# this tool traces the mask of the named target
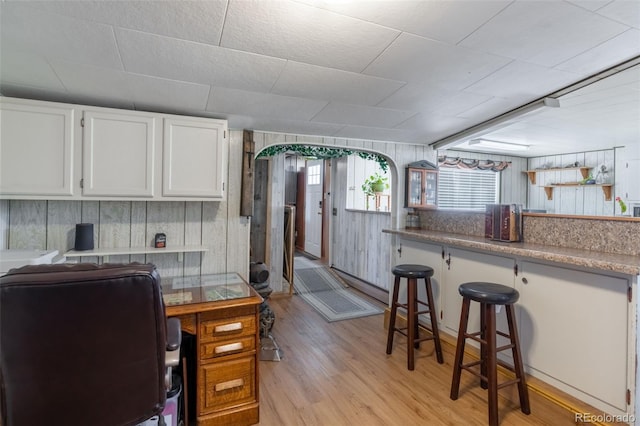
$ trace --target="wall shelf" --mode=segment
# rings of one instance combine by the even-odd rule
[[[536,185],[536,174],[541,172],[556,171],[579,170],[583,178],[586,180],[592,167],[565,167],[563,168],[555,168],[541,169],[522,171],[527,174],[532,185]]]
[[[149,254],[172,253],[178,253],[178,261],[183,261],[183,253],[192,252],[204,252],[208,251],[208,246],[192,245],[188,246],[178,246],[162,248],[148,247],[99,248],[88,250],[84,250],[80,251],[76,250],[70,250],[65,253],[65,256],[69,258],[78,257],[86,257],[93,256],[102,257],[105,262],[108,262],[108,257],[118,255]]]
[[[613,184],[582,184],[575,182],[577,183],[567,183],[551,185],[543,186],[548,200],[553,200],[553,189],[556,187],[565,187],[569,186],[576,187],[601,187],[606,201],[611,201],[612,197],[611,195],[612,191]]]

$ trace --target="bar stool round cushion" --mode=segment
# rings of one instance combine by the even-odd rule
[[[518,291],[510,287],[503,285],[494,283],[482,282],[471,282],[462,284],[459,287],[459,293],[463,296],[480,303],[500,305],[506,305],[515,303],[519,299],[519,295]]]
[[[434,272],[433,268],[424,265],[412,264],[402,264],[394,266],[392,273],[396,276],[408,278],[425,278],[433,276]]]

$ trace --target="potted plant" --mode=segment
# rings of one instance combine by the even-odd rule
[[[362,186],[363,192],[368,196],[372,196],[378,193],[382,193],[385,189],[389,188],[388,182],[388,178],[386,176],[382,176],[376,172],[365,180]]]

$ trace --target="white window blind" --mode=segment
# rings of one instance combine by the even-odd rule
[[[458,169],[441,167],[439,168],[438,195],[438,207],[441,208],[473,210],[485,210],[485,204],[499,203],[499,179],[500,173],[491,171],[479,170]]]

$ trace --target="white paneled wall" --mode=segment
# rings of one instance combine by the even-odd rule
[[[382,233],[382,229],[398,226],[404,226],[406,211],[403,207],[404,187],[404,168],[408,163],[424,159],[435,162],[435,152],[429,146],[346,139],[314,137],[309,136],[254,132],[257,154],[267,146],[285,144],[298,144],[339,147],[357,149],[383,154],[389,161],[392,186],[392,210],[390,214],[355,212],[345,210],[346,200],[346,168],[338,161],[334,161],[331,196],[331,206],[338,208],[337,215],[331,217],[332,225],[332,238],[330,246],[330,260],[335,267],[368,282],[385,289],[389,287],[391,277],[390,266],[392,237]],[[271,247],[270,284],[275,291],[281,291],[282,263],[281,258],[282,248],[279,237],[275,242],[272,237]],[[271,190],[271,216],[278,224],[272,224],[271,232],[280,232],[280,218],[284,218],[284,206],[275,201],[273,197],[283,197],[282,190],[274,183]],[[278,165],[272,171],[280,176]],[[284,161],[281,168],[284,174]]]
[[[74,247],[76,223],[86,222],[94,224],[94,241],[96,247],[130,247],[151,246],[156,233],[161,232],[167,235],[167,246],[178,245],[206,245],[209,250],[203,253],[186,253],[180,262],[176,253],[143,255],[111,256],[109,262],[125,262],[134,261],[154,263],[162,276],[175,276],[184,274],[215,273],[234,271],[248,279],[249,261],[249,219],[239,216],[242,148],[242,131],[232,131],[230,135],[228,179],[228,200],[223,202],[156,202],[134,201],[34,201],[0,200],[0,249],[56,249],[63,253]],[[98,262],[97,257],[83,257],[81,261]]]
[[[548,200],[543,187],[552,184],[581,181],[583,178],[579,170],[571,170],[550,170],[536,173],[536,185],[528,184],[528,191],[529,209],[545,209],[547,213],[575,215],[610,216],[614,214],[614,195],[610,201],[606,201],[601,187],[588,185],[576,186],[553,187],[552,200]],[[615,158],[614,150],[603,150],[578,153],[529,158],[529,170],[534,170],[545,167],[562,168],[569,166],[578,162],[580,166],[593,167],[592,174],[595,179],[597,172],[596,168],[604,163],[609,171],[609,183],[614,184],[612,195],[615,194]]]

